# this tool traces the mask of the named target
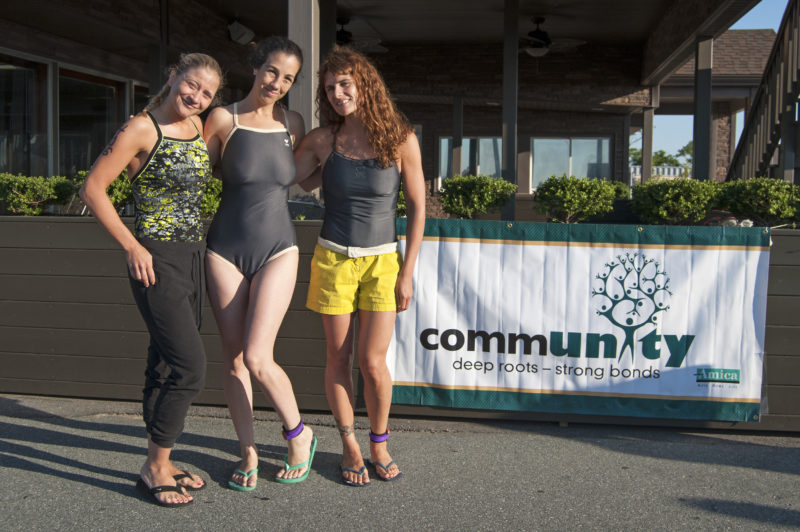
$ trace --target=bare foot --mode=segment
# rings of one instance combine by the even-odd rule
[[[168,465],[160,465],[147,461],[142,467],[140,471],[140,477],[147,487],[151,489],[156,487],[165,486],[178,486],[173,476],[173,470],[176,469],[171,463]],[[181,492],[169,491],[154,494],[154,497],[162,504],[172,505],[187,504],[193,500],[192,496],[187,494],[185,490],[181,488]]]
[[[311,444],[314,436],[312,429],[305,424],[303,430],[298,436],[287,441],[288,450],[287,455],[287,460],[290,466],[295,466],[309,461]],[[285,479],[289,479],[301,477],[307,471],[308,466],[303,467],[298,467],[287,471],[283,468],[276,474],[276,478]]]
[[[394,463],[387,449],[387,441],[377,443],[370,441],[370,450],[371,460],[376,470],[376,474],[383,480],[391,480],[400,475],[402,473],[396,463]]]

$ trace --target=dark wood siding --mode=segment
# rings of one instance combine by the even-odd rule
[[[147,342],[147,334],[129,292],[124,255],[93,218],[47,217],[0,217],[0,392],[131,400],[140,399]],[[698,423],[668,420],[645,420],[531,413],[454,410],[394,405],[393,412],[400,414],[484,418],[523,419],[573,422],[602,422],[800,431],[800,280],[800,231],[774,230],[771,250],[767,316],[763,411],[761,423]],[[296,289],[276,345],[276,358],[291,377],[300,407],[305,410],[327,410],[323,384],[325,345],[320,317],[303,307],[308,284],[310,258],[321,222],[303,221],[295,223],[301,251]],[[221,345],[207,300],[203,309],[204,321],[201,332],[207,351],[209,365],[206,389],[196,401],[202,404],[223,405]],[[269,407],[262,393],[256,393],[256,407]]]

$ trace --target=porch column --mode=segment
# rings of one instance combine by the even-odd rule
[[[301,47],[304,57],[304,63],[301,74],[294,83],[289,100],[289,108],[299,113],[304,119],[306,131],[318,126],[318,121],[314,114],[315,108],[314,99],[316,84],[316,75],[319,65],[320,31],[320,6],[318,0],[292,0],[288,3],[288,37]]]
[[[629,188],[633,186],[633,177],[630,171],[630,163],[628,155],[630,150],[631,114],[625,114],[623,124],[623,129],[624,133],[622,136],[623,149],[622,149],[624,164],[623,162],[622,175],[622,182],[628,185]]]
[[[502,137],[502,175],[504,179],[512,183],[517,184],[517,148],[518,94],[518,41],[519,19],[519,0],[504,0],[504,33],[503,56],[503,95],[502,112],[503,116]],[[515,196],[509,201],[502,209],[501,216],[502,220],[515,220]]]
[[[782,113],[781,122],[781,139],[779,160],[778,177],[791,183],[800,184],[800,167],[800,159],[797,155],[798,133],[798,122],[795,118],[795,108],[796,104],[792,103],[790,107]]]
[[[694,125],[693,130],[694,148],[692,176],[696,179],[706,180],[712,178],[712,163],[715,159],[712,149],[712,138],[711,134],[712,118],[711,94],[712,90],[712,74],[713,38],[704,36],[698,38],[696,43],[695,64],[694,111]]]
[[[452,155],[451,172],[450,177],[461,174],[462,170],[461,166],[463,137],[463,98],[459,96],[454,98],[453,103],[453,121],[452,144],[451,157]]]
[[[738,112],[734,109],[731,109],[729,115],[729,147],[728,158],[727,162],[729,166],[733,158],[738,140],[737,133],[737,116]]]
[[[60,140],[59,134],[60,126],[59,91],[59,66],[57,62],[49,62],[46,67],[47,69],[46,79],[47,103],[47,139],[48,143],[47,176],[54,176],[59,175],[60,170],[59,166],[60,156],[59,150]]]
[[[654,108],[643,108],[643,115],[642,140],[642,160],[641,183],[644,183],[652,178],[653,160],[653,134]]]

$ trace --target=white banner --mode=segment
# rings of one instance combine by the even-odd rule
[[[759,416],[765,320],[769,234],[762,228],[735,228],[575,225],[429,220],[414,277],[415,293],[410,310],[399,314],[389,358],[395,402],[449,407],[716,420],[758,421]]]

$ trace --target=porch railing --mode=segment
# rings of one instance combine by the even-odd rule
[[[794,120],[794,109],[800,93],[800,86],[798,82],[800,71],[800,30],[798,26],[798,15],[800,8],[800,0],[789,0],[761,82],[752,100],[741,136],[728,170],[727,180],[767,176],[771,161],[780,141],[782,123],[786,120]]]

